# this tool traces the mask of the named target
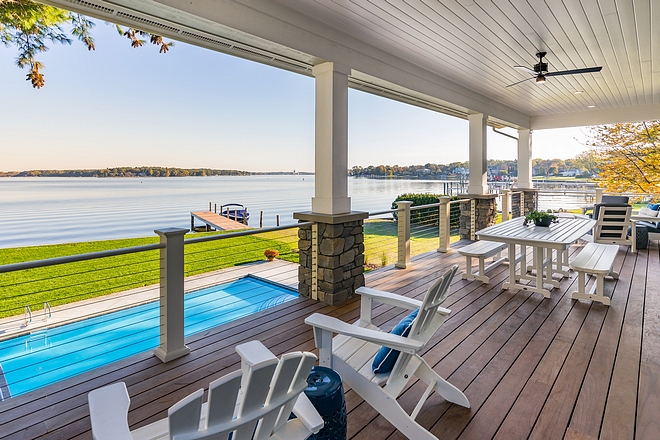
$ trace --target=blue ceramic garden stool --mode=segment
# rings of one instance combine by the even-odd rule
[[[341,378],[337,372],[329,368],[321,366],[316,366],[312,368],[307,380],[307,387],[304,392],[324,420],[324,426],[317,434],[313,434],[309,439],[320,440],[345,440],[347,433],[347,417],[343,386]]]

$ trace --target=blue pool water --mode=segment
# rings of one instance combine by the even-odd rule
[[[69,324],[40,331],[0,342],[0,400],[8,398],[7,388],[13,397],[133,355],[155,348],[159,345],[159,301],[157,301]],[[185,294],[185,335],[188,336],[254,313],[265,308],[297,298],[297,291],[251,276],[247,276],[233,282]]]

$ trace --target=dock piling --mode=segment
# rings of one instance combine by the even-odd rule
[[[280,216],[278,213],[276,216],[276,224],[279,228],[280,224]]]
[[[263,228],[263,219],[264,211],[262,210],[261,209],[260,213],[259,228]]]

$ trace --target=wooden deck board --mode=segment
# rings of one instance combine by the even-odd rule
[[[619,281],[606,281],[605,292],[612,292],[612,307],[570,299],[577,276],[562,280],[549,299],[528,291],[499,291],[508,274],[506,265],[493,269],[490,284],[454,278],[446,304],[453,312],[431,341],[424,356],[437,372],[465,391],[473,407],[469,409],[451,405],[435,394],[430,397],[417,421],[442,439],[530,439],[657,438],[660,417],[660,299],[656,294],[660,276],[660,256],[656,241],[647,249],[634,254],[622,246],[614,266],[621,273]],[[90,390],[115,381],[126,381],[132,401],[128,422],[135,428],[164,417],[169,406],[195,389],[207,387],[210,381],[239,367],[234,345],[257,338],[278,355],[291,350],[315,350],[312,332],[302,321],[313,312],[327,313],[350,322],[359,316],[358,298],[338,306],[329,306],[301,299],[187,338],[191,354],[164,365],[147,352],[45,388],[0,403],[0,438],[24,439],[33,438],[91,438],[86,397]],[[386,268],[367,274],[367,286],[421,298],[432,280],[454,263],[464,268],[464,259],[456,253],[442,254],[433,252],[412,259],[412,268],[404,270]],[[350,389],[346,387],[349,439],[404,439],[398,431]],[[373,314],[373,321],[390,329],[405,312],[379,304]],[[404,407],[411,410],[422,391],[419,383],[412,383],[399,397]]]

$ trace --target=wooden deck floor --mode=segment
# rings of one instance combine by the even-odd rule
[[[615,265],[621,279],[606,282],[606,292],[612,294],[612,307],[569,299],[577,276],[564,279],[548,300],[537,293],[500,291],[500,285],[507,275],[506,265],[491,271],[491,285],[454,279],[446,305],[453,310],[450,317],[433,338],[424,357],[436,371],[465,392],[473,408],[467,409],[450,404],[433,394],[417,419],[440,439],[658,439],[660,431],[660,267],[658,243],[654,242],[649,249],[632,254],[627,247],[621,247]],[[301,299],[191,337],[186,341],[193,352],[185,357],[164,365],[148,352],[0,404],[0,437],[17,439],[42,438],[91,438],[86,396],[91,389],[121,380],[126,382],[132,399],[129,421],[134,428],[166,416],[167,408],[184,396],[239,366],[234,345],[258,338],[277,354],[297,349],[314,350],[312,331],[302,321],[313,312],[328,313],[350,322],[359,315],[358,301],[352,300],[336,308]],[[406,270],[386,269],[367,274],[367,285],[415,297],[423,295],[431,280],[452,264],[465,264],[458,254],[429,253],[413,259],[414,268]],[[351,390],[346,390],[350,439],[400,439],[405,438]],[[400,319],[402,312],[380,305],[374,314],[374,321],[390,328]],[[400,400],[411,410],[422,391],[416,383],[404,392]]]

